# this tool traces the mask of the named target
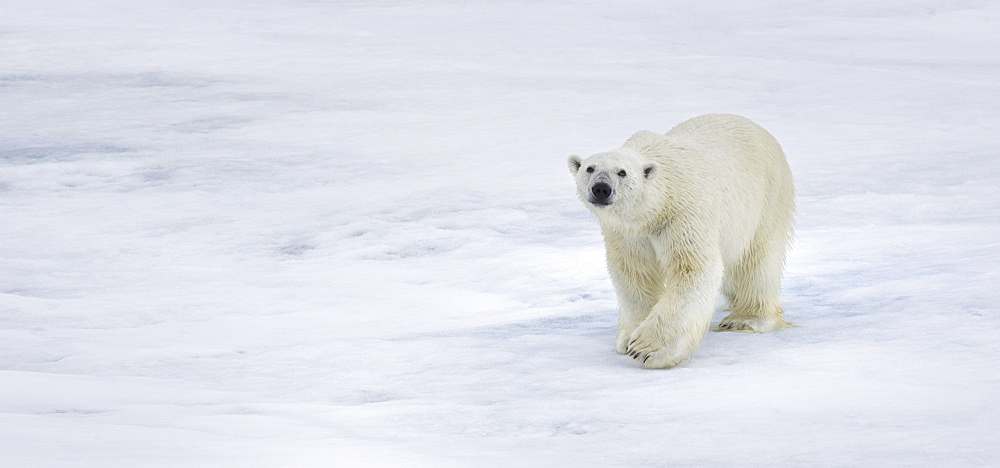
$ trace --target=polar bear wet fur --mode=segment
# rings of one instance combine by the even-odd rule
[[[598,220],[605,241],[607,264],[620,303],[616,349],[648,368],[673,367],[692,356],[709,327],[720,290],[727,301],[729,313],[714,329],[747,332],[768,332],[788,327],[779,304],[779,291],[786,250],[793,228],[794,192],[791,174],[781,147],[771,134],[745,117],[723,114],[699,116],[679,124],[664,135],[645,130],[634,134],[619,148],[584,159],[574,154],[567,162],[575,178],[579,197]]]

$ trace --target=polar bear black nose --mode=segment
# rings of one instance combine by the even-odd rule
[[[611,196],[612,190],[611,186],[608,183],[600,182],[593,185],[591,191],[594,197],[595,201],[605,201]]]

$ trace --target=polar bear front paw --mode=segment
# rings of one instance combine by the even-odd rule
[[[645,368],[668,368],[676,366],[691,356],[693,348],[675,339],[669,339],[665,337],[662,331],[653,326],[654,322],[648,322],[643,324],[632,333],[624,354],[628,355]]]
[[[629,345],[632,339],[633,332],[634,332],[638,325],[631,325],[633,326],[626,327],[620,326],[616,335],[615,346],[617,353],[622,354],[629,354]]]
[[[630,335],[619,331],[616,338],[615,343],[615,348],[617,353],[622,354],[628,354],[628,346],[630,339]]]

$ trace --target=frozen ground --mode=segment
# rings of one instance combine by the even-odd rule
[[[1000,4],[990,1],[467,2],[5,1],[0,4],[0,466],[374,466],[992,465],[1000,455],[1000,291]],[[574,196],[565,156],[614,148],[637,129],[661,130],[706,111],[747,114],[773,132],[786,148],[799,192],[798,232],[782,293],[787,317],[802,326],[771,334],[709,333],[696,358],[670,371],[643,371],[612,350],[616,308],[596,224]]]

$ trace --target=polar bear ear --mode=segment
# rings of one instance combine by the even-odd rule
[[[580,156],[573,154],[568,159],[568,166],[571,174],[576,174],[579,170],[582,164],[582,159]]]
[[[643,171],[645,179],[650,179],[657,172],[659,168],[659,164],[654,161],[648,163],[643,167]]]

